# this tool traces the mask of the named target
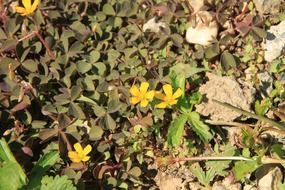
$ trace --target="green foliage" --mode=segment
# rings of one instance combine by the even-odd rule
[[[230,165],[231,161],[207,161],[204,169],[197,163],[191,165],[190,169],[194,176],[197,177],[199,182],[205,186],[208,187],[213,180],[215,176],[224,176],[227,174],[226,170]],[[213,156],[232,156],[235,154],[235,150],[234,147],[229,144],[228,144],[223,147],[223,151],[219,152],[218,150]]]
[[[199,114],[195,112],[192,112],[188,114],[188,122],[192,130],[199,136],[202,141],[206,143],[213,138],[213,135],[210,133],[209,128],[206,124],[201,121]]]
[[[206,124],[195,109],[195,105],[205,100],[205,96],[199,93],[199,87],[206,82],[206,72],[224,75],[232,75],[241,80],[245,79],[254,86],[256,74],[268,67],[275,81],[270,97],[255,102],[254,108],[258,117],[252,117],[268,122],[264,116],[267,111],[275,111],[285,99],[285,92],[283,83],[284,57],[278,58],[271,63],[265,63],[261,44],[268,26],[279,23],[284,17],[283,9],[280,4],[280,14],[260,16],[253,1],[247,4],[250,11],[242,12],[242,3],[234,1],[216,1],[205,6],[207,11],[214,12],[219,26],[219,36],[208,46],[187,43],[184,36],[189,25],[196,25],[191,20],[200,14],[193,11],[188,1],[145,0],[103,0],[41,1],[35,12],[23,17],[15,11],[15,6],[24,4],[19,0],[0,3],[1,14],[0,39],[0,112],[1,134],[9,143],[10,148],[3,138],[0,142],[0,189],[75,189],[74,185],[80,187],[99,182],[101,188],[131,189],[140,188],[150,189],[155,186],[149,171],[144,167],[159,156],[194,154],[198,156],[211,152],[215,155],[234,155],[235,150],[247,151],[254,156],[259,153],[282,159],[284,158],[283,146],[270,143],[262,145],[258,144],[260,135],[255,129],[243,131],[238,137],[236,148],[222,145],[229,137],[220,126],[216,128]],[[166,109],[155,109],[156,97],[146,109],[130,103],[130,87],[145,81],[150,82],[149,90],[161,91],[164,84],[171,84],[174,90],[181,89],[183,93],[176,104]],[[225,176],[234,169],[230,161],[212,162],[200,163],[194,167],[193,173],[203,185],[210,186],[216,176]],[[71,163],[68,153],[76,142],[92,146],[90,160],[84,163]],[[153,18],[162,25],[157,33],[143,30],[144,24]],[[239,166],[245,167],[243,171],[234,171],[240,179],[252,170],[244,166],[247,162],[236,162],[235,170]],[[254,68],[254,73],[245,73],[249,68]],[[255,120],[250,120],[250,126],[255,125]],[[282,129],[284,124],[277,124]],[[259,23],[267,23],[264,27]],[[22,168],[27,169],[26,174]]]
[[[46,176],[45,175],[41,181],[41,185],[40,190],[48,190],[52,189],[61,190],[76,190],[76,187],[74,187],[71,180],[70,179],[69,181],[67,176],[58,176],[58,175],[54,177]]]
[[[1,163],[0,172],[0,189],[6,189],[17,190],[24,186],[25,185],[25,181],[23,181],[22,176],[16,171],[19,171],[19,166],[17,163],[10,161],[5,161]]]
[[[169,130],[168,128],[167,140],[170,145],[179,145],[181,142],[183,135],[184,131],[184,127],[188,119],[188,115],[186,114],[181,114],[183,115],[178,116],[173,122],[170,126]]]
[[[41,182],[45,173],[50,170],[51,167],[55,165],[55,164],[59,159],[59,155],[57,151],[52,151],[42,156],[35,165],[31,171],[30,178],[29,182],[26,188],[29,189],[39,189],[40,185]]]
[[[12,153],[5,139],[3,137],[0,141],[0,157],[1,161],[0,166],[0,189],[8,189],[15,190],[20,188],[26,183],[27,179],[23,169],[22,168],[18,163]]]
[[[242,179],[247,175],[256,170],[259,166],[259,163],[258,165],[257,161],[239,161],[235,163],[233,170],[235,176],[237,180],[241,180]]]
[[[271,106],[271,100],[268,98],[266,98],[260,101],[258,99],[255,103],[255,111],[257,115],[261,115],[263,116],[268,110]]]

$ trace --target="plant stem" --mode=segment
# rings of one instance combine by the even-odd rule
[[[247,116],[250,117],[254,118],[263,122],[265,122],[281,129],[281,130],[285,130],[285,126],[284,126],[281,124],[273,120],[267,118],[263,116],[257,115],[247,111],[241,109],[233,106],[227,103],[224,103],[213,99],[212,101],[218,104],[235,111],[239,113]]]
[[[55,60],[55,56],[53,52],[51,50],[46,42],[41,35],[38,30],[36,31],[35,32],[35,33],[45,47],[48,52],[49,56],[54,60]]]
[[[20,42],[28,38],[33,37],[36,33],[36,31],[34,31],[28,34],[22,38],[17,41]]]
[[[249,124],[245,123],[234,122],[222,121],[205,120],[205,122],[211,125],[221,125],[234,126],[238,126],[240,127],[245,126],[249,126]]]
[[[185,161],[201,161],[218,160],[240,160],[247,161],[251,161],[253,160],[248,158],[236,156],[202,156],[200,157],[192,157],[178,158],[174,158],[175,163],[176,162]]]
[[[283,159],[278,159],[267,157],[263,157],[261,161],[263,164],[285,164],[285,160]]]

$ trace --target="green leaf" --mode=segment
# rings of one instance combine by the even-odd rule
[[[66,175],[62,176],[58,176],[58,175],[53,178],[54,177],[44,176],[44,177],[41,182],[41,186],[40,190],[52,190],[50,189],[59,190],[76,190],[76,187],[74,187],[71,180],[70,181]]]
[[[82,90],[79,86],[73,86],[71,89],[70,96],[71,94],[71,101],[73,101],[77,99],[81,94]]]
[[[267,34],[265,30],[261,28],[253,26],[252,29],[260,38],[266,38]]]
[[[255,112],[257,115],[261,115],[263,116],[268,110],[271,106],[271,102],[269,98],[266,98],[260,101],[258,99],[255,103]]]
[[[236,67],[236,63],[235,59],[233,55],[227,51],[224,51],[221,56],[221,63],[224,70],[227,71],[231,68],[235,68]]]
[[[99,51],[95,50],[93,50],[92,52],[91,50],[90,57],[90,62],[93,63],[97,62],[100,58],[100,56],[101,56]]]
[[[103,8],[103,12],[107,15],[111,15],[114,16],[116,13],[113,7],[111,6],[113,5],[111,5],[107,3],[108,4],[104,4]]]
[[[178,64],[176,64],[172,67],[170,69],[170,73],[173,72],[178,76],[185,76],[185,78],[188,78],[192,76],[197,73],[205,71],[207,69],[201,68],[196,67],[196,65],[192,64],[176,63]]]
[[[83,74],[89,71],[90,69],[91,71],[92,65],[92,64],[85,61],[78,61],[78,63],[76,65],[78,71]]]
[[[174,45],[178,47],[182,47],[183,41],[184,41],[183,36],[182,38],[179,34],[175,33],[176,34],[173,34],[170,36],[172,40]]]
[[[17,174],[21,182],[21,184],[25,184],[26,182],[26,176],[23,169],[22,168],[18,163],[12,153],[5,139],[3,137],[0,141],[0,159],[3,161],[8,163],[9,168],[12,167],[16,167],[16,170],[13,171],[17,171]],[[13,164],[11,164],[7,162],[15,163]],[[0,178],[1,180],[1,176]]]
[[[116,123],[113,119],[109,114],[106,114],[104,118],[105,125],[107,129],[114,130],[116,127]]]
[[[110,102],[109,100],[107,111],[109,113],[113,113],[118,111],[121,107],[121,105],[119,101],[117,100],[111,100]]]
[[[270,72],[273,73],[279,73],[285,70],[285,58],[283,59],[276,59],[272,61],[270,68]]]
[[[205,56],[207,59],[211,59],[215,57],[220,54],[220,50],[219,45],[220,44],[216,43],[211,46],[205,49]]]
[[[248,174],[256,170],[258,167],[259,166],[256,161],[239,161],[235,163],[233,170],[235,176],[237,180],[241,180],[243,178]]]
[[[92,126],[89,132],[89,138],[91,141],[95,141],[101,139],[101,138],[104,133],[103,129],[101,127],[94,125],[96,126]]]
[[[208,180],[205,173],[199,164],[200,163],[195,163],[191,165],[190,169],[192,174],[196,177],[197,177],[199,182],[205,186],[208,186],[210,182],[209,178]]]
[[[79,119],[85,119],[85,115],[84,113],[78,104],[71,102],[69,105],[68,112],[69,114]]]
[[[16,190],[21,189],[22,186],[25,185],[25,181],[23,181],[23,180],[20,173],[18,172],[19,170],[19,165],[16,163],[12,161],[5,161],[1,163],[0,174],[0,189],[3,190]]]
[[[169,130],[168,128],[167,140],[170,145],[179,145],[181,142],[183,136],[185,123],[187,122],[188,118],[189,117],[185,114],[183,114],[179,116],[171,123]]]
[[[56,151],[51,151],[40,158],[39,160],[33,168],[30,175],[30,180],[27,186],[27,189],[31,189],[31,190],[35,189],[39,189],[41,184],[41,181],[44,175],[51,167],[55,165],[55,164],[59,159],[59,153]]]
[[[104,108],[96,104],[97,105],[93,105],[92,107],[94,112],[97,117],[101,117],[105,116],[105,115],[107,112]]]
[[[202,141],[206,143],[213,138],[212,134],[208,131],[210,130],[208,126],[201,121],[200,118],[199,114],[195,112],[192,112],[188,114],[188,122],[193,130],[194,131],[195,131],[197,135],[201,138]]]
[[[172,71],[169,76],[172,82],[172,84],[175,90],[179,88],[181,89],[183,93],[182,96],[184,96],[185,90],[185,83],[186,79],[184,75],[183,74],[179,75],[177,74],[173,71]]]
[[[27,70],[33,73],[37,71],[38,69],[38,65],[34,60],[30,59],[27,60],[22,63],[22,66]]]

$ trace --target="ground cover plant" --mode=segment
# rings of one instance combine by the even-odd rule
[[[285,30],[278,31],[277,26],[284,27],[285,1],[191,0],[61,0],[0,0],[0,134],[0,189],[56,189],[60,190],[79,189],[260,189],[285,189],[283,176],[285,151],[284,143],[285,127],[284,105],[285,93],[284,83],[285,45]]]

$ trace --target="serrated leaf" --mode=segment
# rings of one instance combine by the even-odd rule
[[[271,106],[271,102],[269,98],[266,98],[260,101],[258,99],[255,103],[255,111],[257,115],[259,115],[263,116],[268,110]]]
[[[167,139],[168,143],[171,145],[175,146],[180,144],[183,136],[185,123],[187,122],[188,118],[189,117],[185,114],[181,114],[183,115],[178,116],[171,124],[168,130]]]
[[[256,170],[258,167],[259,166],[256,161],[239,161],[235,163],[233,170],[235,176],[237,180],[239,180],[243,179],[246,175]]]
[[[206,174],[205,173],[199,164],[200,163],[195,163],[191,165],[190,170],[193,175],[198,178],[198,181],[205,186],[208,186],[210,182],[206,177]]]
[[[208,126],[201,121],[200,118],[199,114],[195,112],[192,112],[188,114],[188,122],[191,128],[201,139],[202,141],[206,143],[213,138],[212,134],[208,131],[210,130]]]
[[[67,175],[61,176],[56,175],[55,177],[44,176],[44,177],[41,182],[41,185],[40,190],[49,190],[53,189],[60,190],[76,190],[76,187],[74,187],[72,181],[68,179]]]

